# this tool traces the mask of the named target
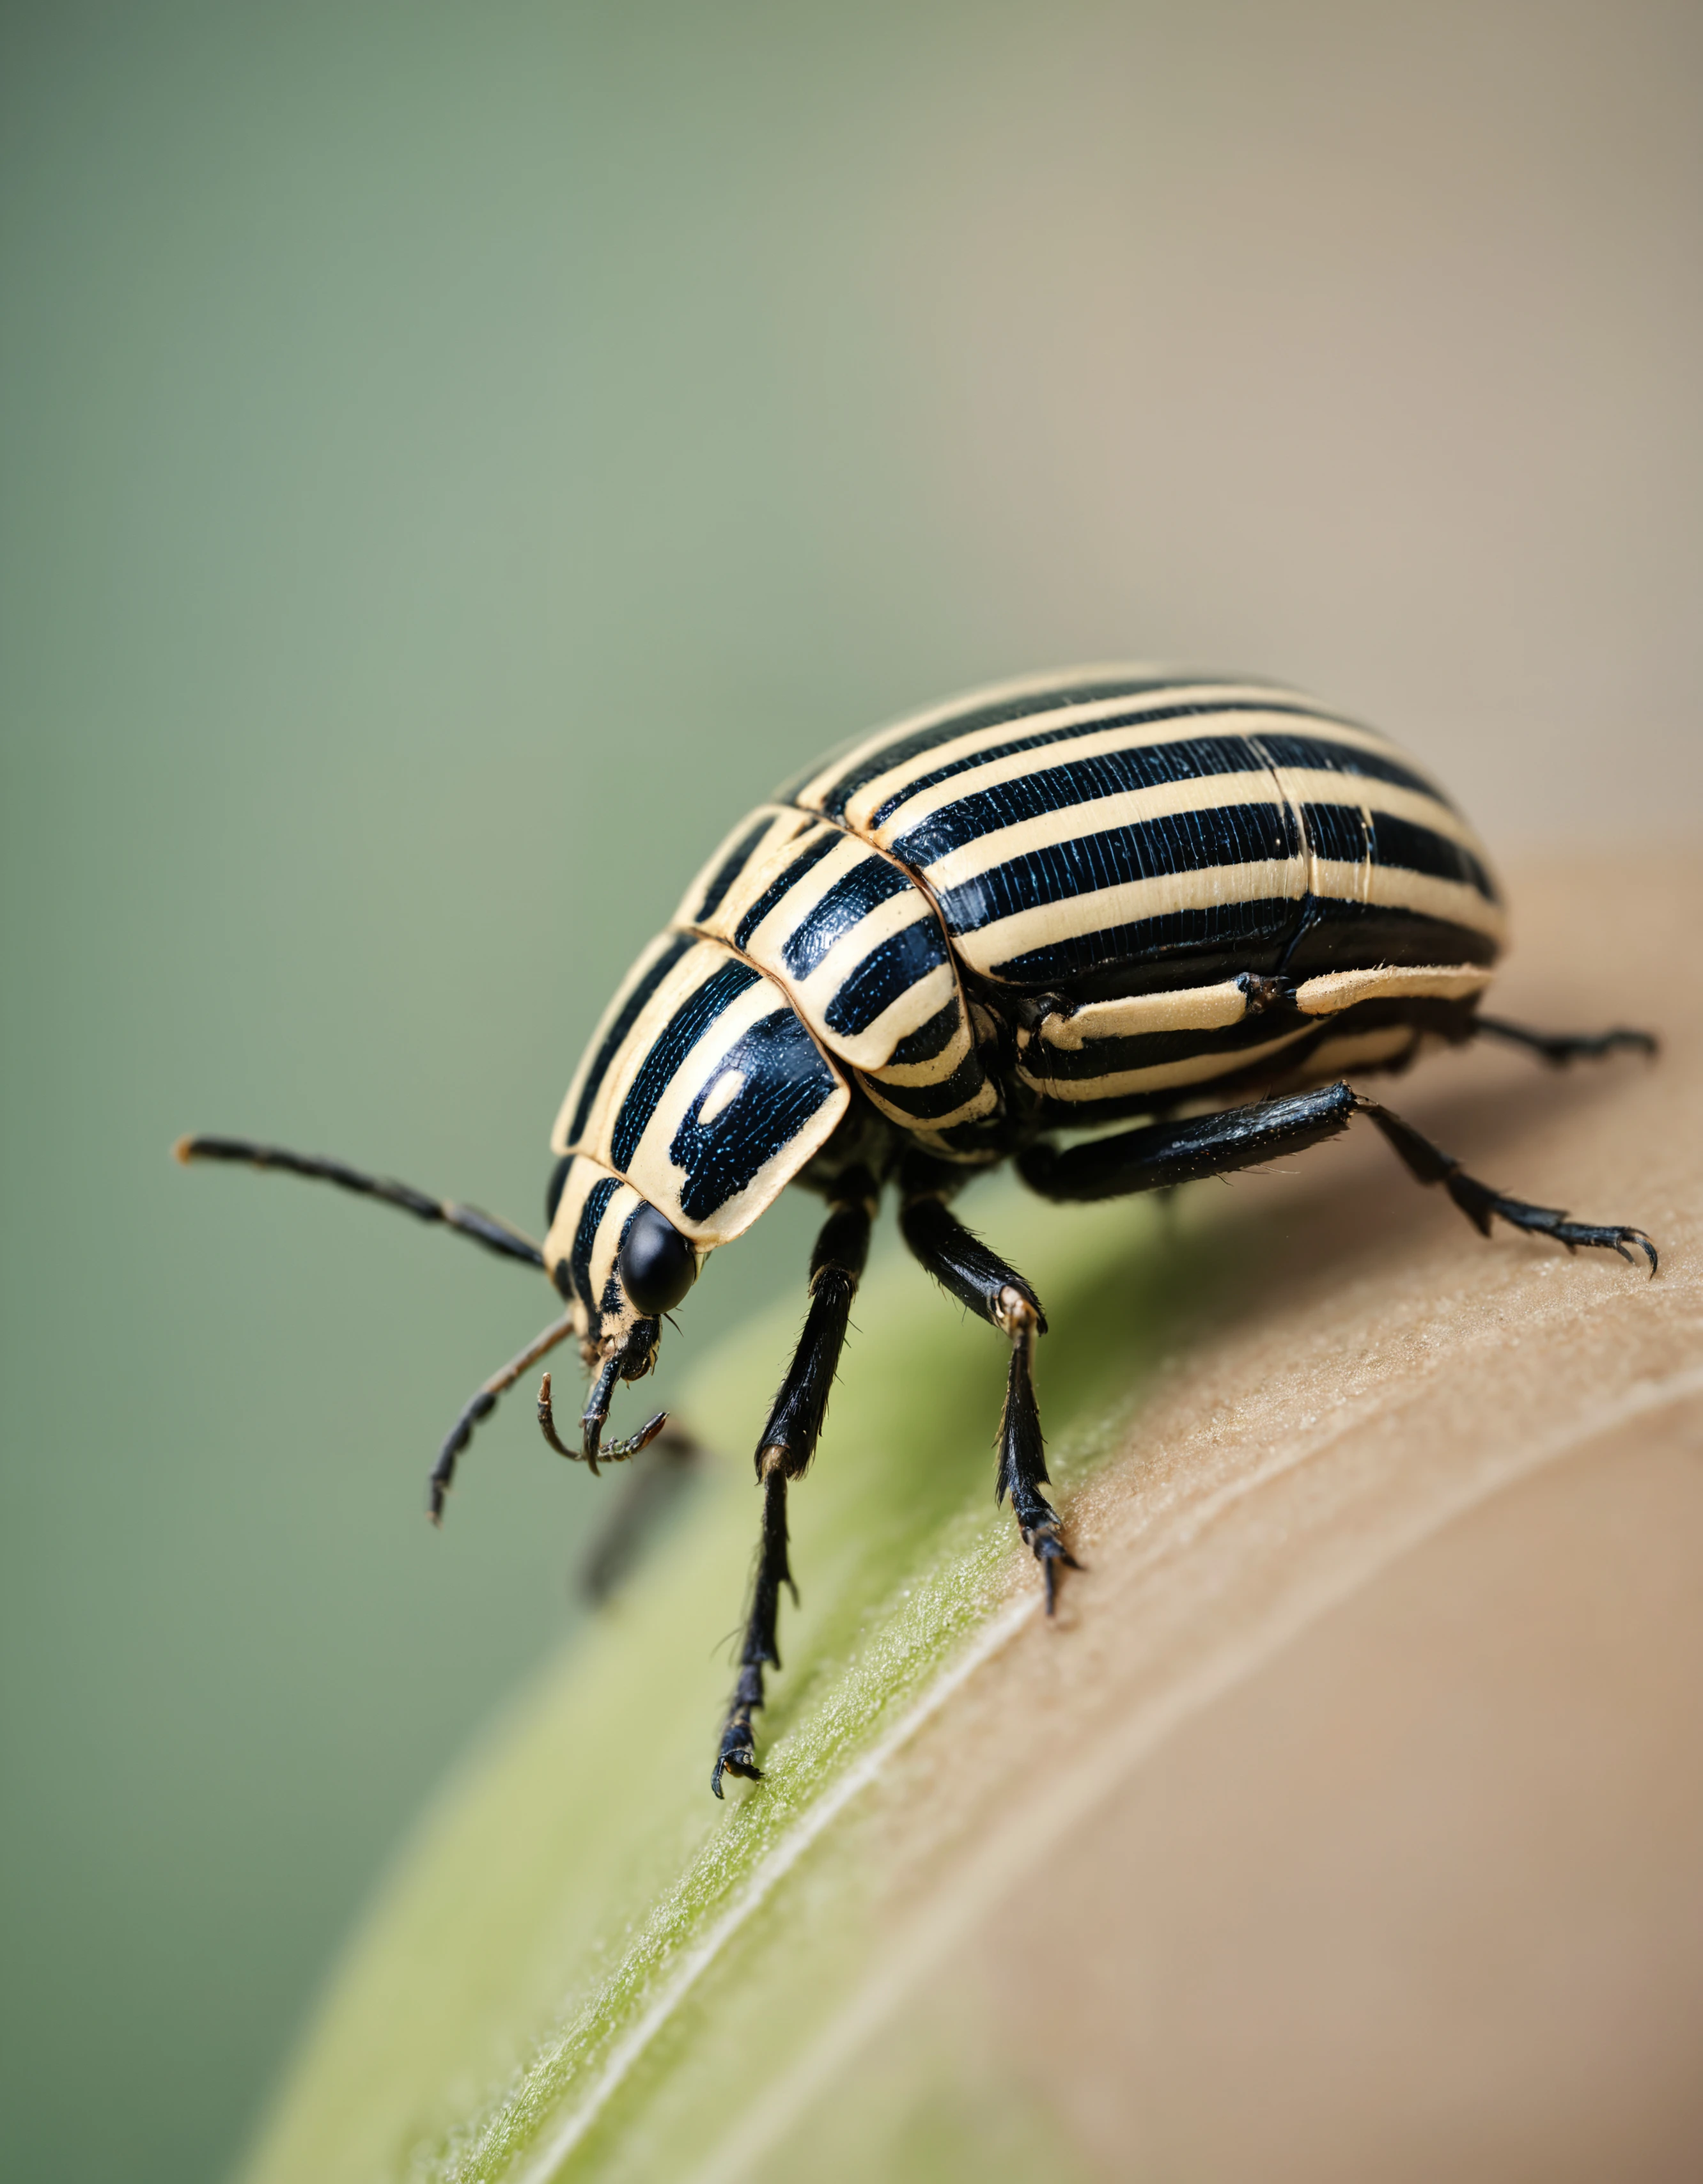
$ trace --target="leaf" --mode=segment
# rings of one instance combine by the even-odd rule
[[[691,1389],[684,1414],[726,1456],[680,1525],[599,1618],[518,1700],[436,1801],[354,1941],[255,2153],[249,2179],[473,2179],[552,2174],[548,2153],[575,2140],[565,2171],[576,2177],[671,2173],[737,2112],[750,2073],[768,2068],[833,1986],[864,1961],[868,1850],[854,1825],[859,1795],[943,1670],[1038,1602],[1038,1580],[992,1493],[1005,1346],[887,1246],[865,1282],[820,1454],[791,1502],[802,1607],[782,1611],[783,1666],[758,1726],[765,1779],[715,1803],[707,1788],[759,1510],[748,1457],[800,1318],[796,1308],[769,1313],[712,1361]],[[971,1195],[965,1213],[1036,1280],[1054,1320],[1038,1367],[1052,1474],[1064,1495],[1115,1442],[1117,1420],[1213,1257],[1200,1244],[1156,1261],[1149,1246],[1168,1210],[1151,1204],[1059,1214],[995,1184]],[[1021,2151],[1044,2126],[1015,2099],[991,2136],[967,2113],[920,2120],[921,2137],[976,2150],[977,2175],[1026,2174]],[[809,1947],[789,1940],[804,1914]]]

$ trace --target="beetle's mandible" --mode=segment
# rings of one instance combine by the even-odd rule
[[[806,1324],[756,1449],[762,1540],[736,1686],[711,1774],[760,1777],[752,1722],[777,1652],[779,1594],[788,1580],[787,1494],[814,1455],[880,1197],[893,1188],[904,1241],[927,1269],[1010,1346],[994,1486],[1040,1566],[1050,1611],[1061,1566],[1075,1567],[1047,1483],[1032,1359],[1047,1321],[1030,1284],[956,1219],[949,1201],[970,1175],[1011,1158],[1028,1185],[1054,1201],[1105,1199],[1222,1174],[1321,1142],[1365,1115],[1422,1184],[1439,1184],[1485,1235],[1494,1217],[1564,1244],[1657,1255],[1640,1228],[1585,1223],[1492,1190],[1346,1078],[1405,1069],[1425,1047],[1496,1035],[1555,1062],[1655,1043],[1639,1031],[1546,1036],[1479,1011],[1505,934],[1505,909],[1483,844],[1449,800],[1386,738],[1278,684],[1095,666],[985,688],[881,730],[799,774],[728,835],[609,1005],[564,1100],[554,1132],[543,1245],[488,1215],[332,1162],[227,1138],[186,1138],[178,1155],[280,1167],[375,1196],[545,1271],[563,1308],[540,1335],[475,1394],[448,1436],[430,1479],[435,1518],[477,1420],[556,1343],[576,1337],[591,1381],[576,1448],[558,1438],[545,1375],[538,1418],[551,1447],[596,1467],[637,1454],[666,1424],[659,1414],[623,1440],[602,1438],[614,1390],[653,1369],[662,1316],[683,1300],[711,1250],[744,1231],[790,1183],[820,1195],[828,1211],[810,1262]]]

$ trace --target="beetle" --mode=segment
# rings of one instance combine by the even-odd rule
[[[779,1594],[790,1581],[786,1502],[815,1451],[881,1195],[893,1188],[904,1241],[932,1275],[1010,1345],[994,1487],[1039,1566],[1050,1613],[1062,1568],[1077,1568],[1051,1503],[1032,1368],[1046,1318],[1032,1285],[957,1219],[949,1202],[968,1178],[1008,1160],[1048,1200],[1097,1201],[1223,1174],[1332,1139],[1364,1116],[1422,1184],[1439,1184],[1483,1235],[1495,1219],[1564,1244],[1658,1256],[1641,1228],[1586,1223],[1493,1190],[1347,1078],[1405,1070],[1424,1049],[1494,1036],[1556,1063],[1656,1044],[1641,1031],[1545,1035],[1480,1010],[1506,933],[1504,900],[1483,843],[1451,801],[1385,736],[1276,682],[1110,665],[1044,674],[974,691],[854,741],[793,778],[731,831],[608,1005],[564,1100],[553,1134],[543,1244],[493,1217],[329,1161],[227,1137],[186,1137],[177,1155],[283,1169],[373,1196],[546,1273],[563,1311],[471,1397],[445,1440],[429,1481],[435,1521],[475,1427],[506,1390],[561,1341],[576,1338],[591,1383],[576,1447],[558,1435],[547,1373],[537,1411],[549,1446],[591,1467],[632,1458],[663,1431],[664,1412],[621,1440],[603,1438],[615,1389],[654,1369],[663,1318],[684,1300],[711,1251],[743,1233],[790,1184],[821,1195],[828,1208],[810,1262],[806,1323],[758,1443],[761,1537],[735,1685],[710,1774],[760,1779],[753,1721],[778,1655]]]

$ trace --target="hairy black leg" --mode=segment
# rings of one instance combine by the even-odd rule
[[[693,1437],[675,1424],[657,1432],[647,1458],[634,1463],[605,1524],[598,1531],[579,1568],[576,1589],[589,1603],[600,1606],[624,1585],[634,1567],[703,1462],[704,1451]]]
[[[710,1784],[714,1795],[721,1799],[723,1773],[760,1780],[762,1771],[756,1763],[752,1716],[765,1703],[765,1669],[782,1667],[776,1636],[781,1586],[793,1587],[787,1552],[787,1476],[781,1452],[769,1450],[762,1459],[763,1518],[757,1566],[742,1650],[739,1677],[724,1727]]]
[[[1180,1123],[1149,1125],[1061,1151],[1043,1142],[1027,1148],[1017,1163],[1025,1180],[1043,1195],[1058,1200],[1094,1200],[1131,1194],[1199,1177],[1222,1173],[1315,1144],[1341,1132],[1357,1112],[1372,1119],[1421,1184],[1440,1184],[1482,1233],[1489,1234],[1493,1217],[1527,1231],[1548,1234],[1572,1250],[1581,1245],[1609,1248],[1629,1260],[1628,1244],[1643,1250],[1656,1271],[1656,1251],[1642,1230],[1621,1225],[1595,1226],[1571,1222],[1561,1210],[1537,1206],[1494,1191],[1478,1181],[1400,1117],[1340,1083]]]
[[[1400,1117],[1372,1100],[1357,1096],[1356,1107],[1373,1122],[1415,1178],[1425,1185],[1441,1184],[1455,1203],[1484,1235],[1489,1235],[1494,1217],[1522,1230],[1551,1236],[1572,1251],[1582,1246],[1611,1249],[1633,1264],[1630,1244],[1645,1254],[1652,1278],[1659,1264],[1656,1247],[1643,1230],[1628,1226],[1583,1224],[1569,1220],[1564,1210],[1536,1206],[1501,1194],[1468,1174],[1453,1157],[1445,1154]]]
[[[913,1159],[904,1169],[900,1228],[907,1245],[925,1268],[953,1295],[1007,1336],[1011,1346],[1005,1400],[999,1431],[996,1504],[1009,1496],[1023,1540],[1043,1566],[1048,1613],[1055,1610],[1058,1567],[1079,1568],[1060,1536],[1059,1518],[1041,1490],[1049,1481],[1032,1374],[1034,1344],[1047,1325],[1038,1298],[1027,1281],[958,1221],[943,1198],[960,1178],[938,1163]]]
[[[1043,1140],[1026,1148],[1016,1163],[1025,1181],[1044,1197],[1082,1202],[1126,1195],[1228,1173],[1315,1145],[1344,1131],[1361,1102],[1347,1084],[1339,1082],[1315,1090],[1280,1097],[1177,1123],[1149,1124],[1061,1151]]]
[[[759,1780],[751,1717],[764,1704],[765,1669],[780,1667],[777,1625],[781,1588],[793,1586],[787,1554],[787,1484],[806,1471],[819,1440],[858,1282],[865,1262],[879,1189],[867,1171],[857,1168],[838,1179],[832,1194],[832,1209],[813,1251],[809,1281],[810,1302],[803,1333],[758,1445],[754,1462],[763,1493],[762,1528],[757,1568],[740,1657],[740,1673],[712,1771],[710,1789],[720,1798],[724,1772]]]
[[[1658,1050],[1658,1041],[1653,1034],[1635,1029],[1617,1027],[1596,1034],[1548,1034],[1500,1018],[1479,1014],[1472,1020],[1474,1034],[1486,1034],[1532,1051],[1553,1067],[1564,1067],[1579,1059],[1597,1058],[1618,1050],[1634,1050],[1653,1056]]]
[[[516,1228],[478,1208],[437,1199],[395,1180],[372,1176],[339,1162],[237,1139],[206,1135],[188,1135],[179,1139],[173,1150],[177,1159],[186,1164],[203,1160],[248,1165],[328,1182],[347,1190],[392,1206],[427,1223],[445,1225],[498,1255],[541,1268],[544,1262],[541,1246]]]
[[[452,1485],[458,1458],[469,1442],[476,1424],[493,1409],[498,1396],[542,1357],[575,1332],[572,1312],[546,1328],[527,1347],[483,1384],[463,1409],[442,1445],[429,1479],[428,1509],[434,1524],[441,1521],[446,1496]]]

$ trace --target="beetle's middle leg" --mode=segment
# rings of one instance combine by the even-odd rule
[[[859,1167],[839,1178],[831,1194],[832,1211],[817,1240],[810,1267],[810,1311],[791,1366],[775,1401],[756,1451],[755,1466],[763,1492],[763,1518],[757,1567],[740,1658],[741,1670],[712,1772],[710,1787],[720,1798],[724,1772],[759,1780],[751,1716],[765,1702],[765,1669],[781,1667],[776,1635],[782,1586],[794,1590],[787,1552],[787,1494],[788,1482],[806,1471],[819,1440],[878,1202],[878,1186],[866,1170]]]
[[[1058,1516],[1041,1490],[1049,1481],[1032,1372],[1035,1340],[1047,1325],[1038,1299],[1027,1281],[960,1223],[944,1202],[944,1194],[961,1178],[936,1162],[916,1159],[905,1164],[900,1229],[910,1249],[942,1286],[1007,1336],[1012,1346],[999,1431],[995,1502],[1010,1496],[1021,1536],[1044,1568],[1048,1613],[1055,1610],[1058,1567],[1080,1568],[1061,1539]]]

